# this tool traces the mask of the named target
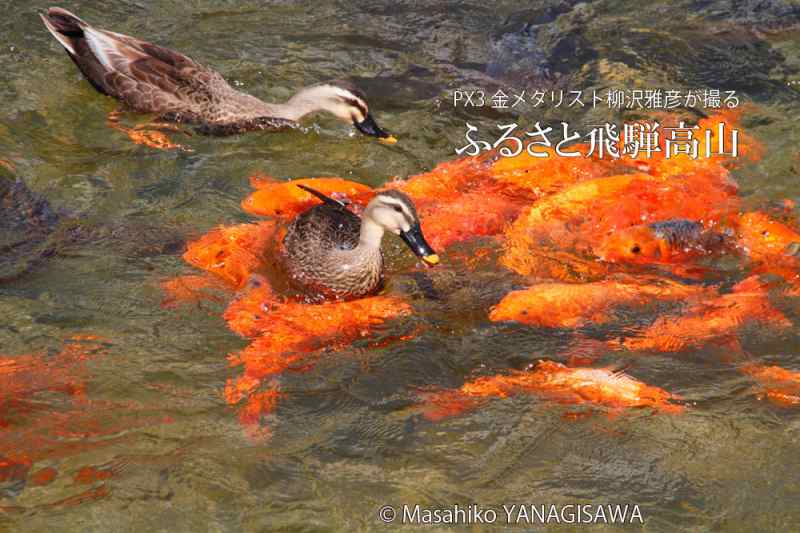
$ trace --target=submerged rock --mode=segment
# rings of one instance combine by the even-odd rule
[[[4,170],[0,178],[0,283],[9,282],[31,271],[46,259],[60,254],[70,248],[82,245],[96,245],[111,249],[124,256],[143,257],[177,253],[183,249],[183,237],[171,228],[123,221],[106,224],[95,224],[89,223],[74,215],[56,211],[45,197],[33,191],[20,179],[10,175]]]
[[[548,85],[557,77],[580,70],[583,64],[596,58],[597,54],[583,35],[578,19],[556,22],[561,15],[571,12],[579,2],[575,0],[565,0],[558,2],[546,2],[541,5],[515,12],[506,18],[489,40],[490,61],[487,65],[486,72],[491,77],[518,87]]]

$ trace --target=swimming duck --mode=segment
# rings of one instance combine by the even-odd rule
[[[267,103],[232,88],[220,74],[175,51],[125,35],[95,28],[68,11],[54,6],[41,16],[46,27],[64,48],[86,78],[101,93],[117,98],[135,111],[158,114],[163,120],[196,124],[202,133],[224,135],[257,130],[273,130],[296,127],[302,117],[320,111],[329,112],[341,120],[354,125],[361,133],[392,143],[396,140],[378,126],[369,112],[364,93],[349,82],[336,81],[319,84],[302,89],[283,104]]]
[[[360,218],[348,209],[345,204],[304,185],[297,186],[320,198],[323,202],[296,217],[289,226],[283,242],[285,250],[285,265],[292,281],[307,293],[334,299],[353,299],[369,295],[379,289],[382,282],[383,260],[380,246],[384,232],[388,230],[400,236],[414,253],[429,265],[437,264],[440,260],[423,236],[415,206],[408,196],[397,190],[381,191],[369,202]]]

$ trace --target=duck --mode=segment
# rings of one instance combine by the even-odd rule
[[[429,266],[439,264],[439,257],[426,241],[421,229],[420,220],[413,202],[406,194],[397,190],[381,190],[370,200],[360,217],[348,209],[346,204],[302,184],[296,185],[323,201],[297,216],[289,225],[283,240],[283,261],[292,284],[306,294],[308,299],[349,300],[365,297],[377,292],[383,285],[383,257],[380,249],[385,230],[399,235],[408,247]]]
[[[396,142],[395,138],[379,127],[370,113],[364,92],[348,81],[336,80],[303,88],[284,103],[269,103],[235,89],[217,72],[176,51],[126,35],[96,28],[65,9],[53,7],[40,15],[47,29],[59,42],[84,76],[98,92],[121,101],[134,112],[157,114],[161,121],[192,124],[202,133],[212,135],[229,135],[259,130],[272,131],[298,127],[302,117],[318,112],[328,112],[344,122],[352,124],[363,134],[390,144]]]

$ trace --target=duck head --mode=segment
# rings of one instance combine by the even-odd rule
[[[425,239],[421,229],[419,218],[414,205],[410,198],[402,192],[394,190],[387,190],[379,193],[371,200],[364,211],[363,218],[367,224],[375,224],[385,230],[390,231],[400,236],[409,248],[428,265],[436,265],[439,261],[439,257]]]
[[[327,111],[342,121],[353,125],[364,135],[375,137],[383,143],[390,144],[397,142],[395,138],[378,126],[369,111],[364,92],[351,83],[343,80],[338,80],[309,87],[300,92],[290,100],[289,104],[301,108],[310,108],[315,111]]]

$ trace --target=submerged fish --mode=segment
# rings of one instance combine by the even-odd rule
[[[435,421],[475,409],[488,398],[504,398],[520,394],[531,394],[557,403],[578,405],[591,404],[614,408],[651,407],[658,411],[672,413],[682,412],[684,407],[673,402],[679,398],[658,387],[648,385],[623,373],[604,368],[569,367],[553,361],[540,361],[533,370],[520,371],[479,378],[457,389],[425,394],[423,411],[426,418]]]
[[[713,342],[724,343],[734,340],[743,327],[751,325],[760,324],[773,330],[782,330],[792,326],[791,321],[771,304],[766,290],[755,276],[738,283],[731,293],[725,294],[695,305],[683,316],[662,316],[637,335],[619,341],[615,340],[609,343],[613,347],[623,347],[628,350],[639,351],[676,352],[702,346]]]
[[[660,262],[667,263],[683,261],[695,257],[709,254],[719,250],[724,244],[725,240],[722,234],[705,228],[702,223],[684,219],[673,219],[664,221],[633,226],[611,233],[594,252],[603,261],[616,262],[634,262],[639,263]]]
[[[606,280],[590,283],[540,283],[526,289],[512,292],[505,296],[498,305],[492,309],[489,316],[492,321],[513,321],[545,327],[570,328],[589,323],[601,324],[610,321],[612,317],[611,312],[615,306],[630,305],[645,305],[653,301],[677,301],[709,294],[709,289],[701,286],[694,286],[663,280],[658,283],[644,281],[640,283]]]
[[[793,371],[777,366],[768,366],[755,363],[742,366],[741,371],[755,379],[763,388],[763,396],[773,403],[781,406],[788,407],[800,405],[800,372]]]

